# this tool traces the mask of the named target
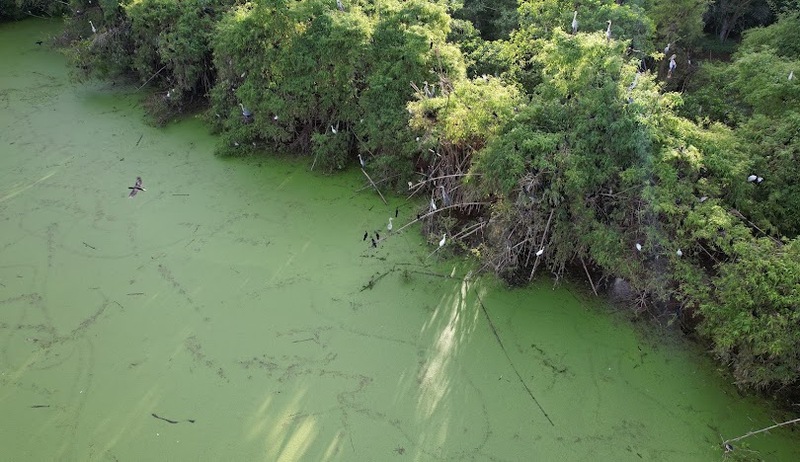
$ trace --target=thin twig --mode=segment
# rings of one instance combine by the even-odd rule
[[[166,64],[154,74],[138,88],[137,88],[136,92],[137,92],[143,88],[146,85],[155,77],[168,66]]]

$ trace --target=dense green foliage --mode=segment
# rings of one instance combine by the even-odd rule
[[[345,0],[341,11],[334,0],[186,0],[129,0],[121,5],[107,2],[70,19],[72,57],[81,74],[99,76],[128,75],[155,88],[148,107],[162,119],[198,102],[206,103],[209,123],[221,133],[219,153],[233,155],[278,151],[308,156],[311,167],[331,171],[365,160],[371,176],[396,186],[408,184],[414,194],[429,194],[424,230],[470,251],[509,281],[523,283],[545,269],[559,278],[569,272],[587,278],[593,290],[609,286],[616,277],[626,281],[634,308],[702,334],[744,387],[797,389],[800,382],[800,283],[798,154],[800,150],[800,21],[791,1],[753,2],[690,0],[587,1],[577,7],[578,32],[571,33],[575,3],[564,0],[464,1],[386,0]],[[705,25],[721,37],[739,33],[743,25],[762,23],[780,12],[784,16],[768,27],[748,31],[730,62],[691,62]],[[676,69],[668,71],[668,59],[674,54]],[[89,14],[98,30],[86,30]]]

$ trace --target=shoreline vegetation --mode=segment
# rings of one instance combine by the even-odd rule
[[[510,284],[522,285],[537,277],[584,279],[595,293],[607,292],[629,306],[632,313],[676,326],[705,343],[741,388],[765,393],[787,404],[800,398],[800,135],[800,19],[796,2],[770,2],[766,12],[745,2],[589,0],[574,10],[574,3],[560,0],[481,1],[411,0],[182,0],[71,0],[67,2],[0,0],[7,16],[64,15],[65,32],[54,41],[67,54],[78,78],[131,78],[151,90],[144,105],[156,124],[164,124],[180,113],[201,108],[209,127],[220,135],[217,153],[226,156],[250,156],[272,151],[307,157],[314,169],[329,172],[360,165],[374,187],[424,197],[427,207],[419,211],[423,232],[435,243],[445,234],[447,246],[471,254]]]

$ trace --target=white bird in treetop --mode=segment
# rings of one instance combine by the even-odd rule
[[[669,54],[671,43],[668,43],[665,48],[664,50],[664,54],[665,56]]]
[[[89,20],[91,28],[93,33],[96,33],[97,31],[97,30],[92,21],[90,20]]]
[[[667,78],[671,78],[672,75],[677,66],[675,59],[676,59],[676,55],[674,53],[670,58],[669,65],[669,69],[668,73]]]
[[[331,125],[331,130],[333,134],[337,134],[338,132],[336,128],[335,129],[333,125]]]
[[[443,247],[445,245],[446,241],[446,234],[447,233],[443,234],[442,238],[439,242],[439,248]]]
[[[683,253],[681,249],[679,249],[676,251],[676,255],[679,257],[682,257],[683,255]]]
[[[366,165],[365,162],[362,157],[361,154],[358,154],[358,158],[362,169],[365,169]]]
[[[537,251],[535,255],[538,257],[542,255],[546,249],[542,248],[541,249]]]
[[[788,77],[789,82],[790,81],[794,79],[794,75],[793,71],[790,71],[790,73]]]
[[[612,21],[608,19],[607,23],[608,25],[605,34],[607,41],[610,41],[611,37],[611,25]]]
[[[433,198],[432,198],[430,203],[430,207],[432,211],[436,211],[437,209],[437,207]]]
[[[574,11],[573,19],[571,24],[572,28],[572,33],[574,36],[577,32],[578,27],[577,14],[577,10]]]
[[[340,11],[344,11],[344,7],[342,1],[340,0],[336,0],[337,6],[337,7]]]
[[[642,245],[640,243],[636,243],[635,246],[637,250],[637,251],[641,251],[642,249]]]
[[[389,224],[388,222],[387,229],[388,231],[392,231],[393,227],[393,222],[392,224],[393,218],[394,217],[390,217],[389,220]]]

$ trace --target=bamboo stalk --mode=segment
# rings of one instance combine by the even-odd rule
[[[727,447],[730,443],[741,440],[745,438],[771,430],[783,426],[800,422],[800,418],[797,418],[783,422],[764,428],[754,431],[748,432],[747,434],[734,438],[726,440],[722,443],[723,447]]]
[[[552,209],[547,222],[543,235],[541,243],[539,247],[540,249],[543,248],[544,243],[546,239],[549,228],[555,209]],[[538,265],[539,260],[539,256],[537,256],[534,263],[532,270],[529,277],[529,280],[532,280],[533,276]]]
[[[365,175],[379,195],[385,205],[389,205],[388,204],[384,197],[374,182],[364,169],[362,167],[361,172]]]
[[[597,291],[590,275],[584,261],[582,257],[580,257],[580,260],[586,273],[588,279],[595,295],[596,296],[598,295]]]

